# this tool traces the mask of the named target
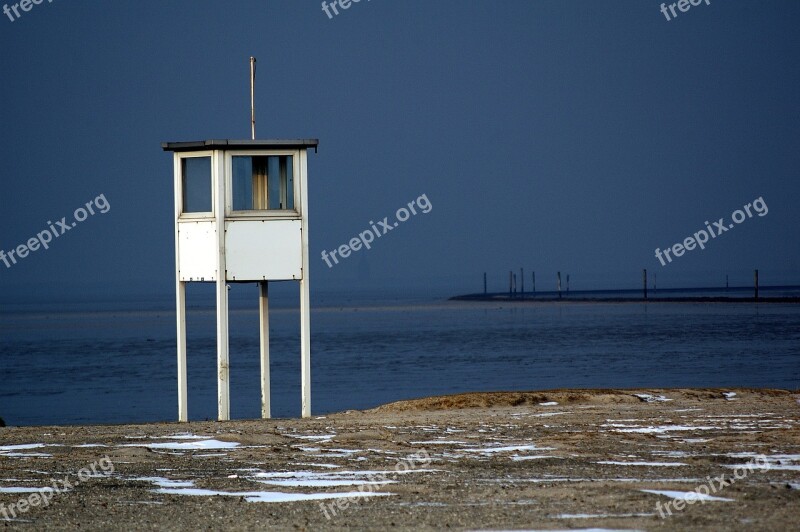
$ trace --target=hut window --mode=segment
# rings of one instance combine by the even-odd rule
[[[211,157],[186,157],[181,160],[182,166],[182,210],[186,213],[212,212],[212,191],[211,168]]]
[[[294,199],[293,158],[290,154],[279,156],[232,156],[232,177],[233,211],[261,210],[294,210]]]

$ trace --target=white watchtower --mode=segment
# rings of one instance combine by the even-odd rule
[[[218,383],[218,420],[230,419],[229,386],[228,283],[258,282],[260,286],[260,345],[262,418],[270,418],[269,328],[268,319],[268,281],[294,280],[300,283],[302,417],[311,416],[310,343],[307,172],[307,150],[318,146],[317,139],[296,140],[216,140],[164,143],[161,148],[174,154],[178,383],[179,421],[188,421],[187,390],[185,282],[216,282]]]

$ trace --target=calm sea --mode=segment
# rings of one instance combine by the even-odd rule
[[[487,303],[453,302],[435,298],[349,299],[337,295],[317,297],[312,312],[312,407],[315,415],[336,411],[367,408],[395,400],[468,391],[525,390],[565,387],[751,387],[800,388],[800,305],[735,303]],[[148,422],[177,419],[175,316],[171,297],[139,301],[4,307],[0,315],[0,416],[10,425]],[[254,290],[231,298],[231,417],[256,419],[260,412],[257,303]],[[216,419],[215,325],[213,298],[201,293],[192,299],[188,322],[189,414],[191,420]],[[294,417],[300,414],[299,317],[295,299],[277,297],[271,310],[272,400],[274,417]]]

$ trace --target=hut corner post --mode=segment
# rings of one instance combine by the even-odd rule
[[[261,413],[262,419],[269,419],[271,415],[270,367],[269,338],[269,296],[268,298],[269,286],[268,281],[264,280],[259,282],[259,306],[260,328],[260,358],[261,380]]]
[[[299,281],[300,287],[301,353],[301,372],[302,418],[311,418],[311,360],[310,329],[310,295],[309,276],[310,268],[308,252],[309,247],[307,177],[307,155],[304,150],[300,155],[301,178],[300,183],[301,192],[300,196],[302,213],[301,223],[302,255],[302,274]]]

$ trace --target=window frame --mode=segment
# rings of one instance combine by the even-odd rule
[[[179,219],[208,219],[215,218],[216,212],[215,208],[217,196],[215,182],[214,156],[213,151],[204,151],[200,152],[190,152],[178,154],[178,169],[180,173],[179,184],[179,194],[178,198],[179,206]],[[184,167],[183,160],[191,158],[208,158],[210,166],[210,181],[209,185],[211,189],[211,210],[198,212],[185,212],[184,209]]]
[[[226,195],[225,208],[226,219],[300,219],[302,215],[302,207],[300,203],[300,150],[231,150],[225,152],[225,191]],[[233,210],[233,157],[278,157],[287,156],[292,158],[292,188],[294,208],[290,209],[237,210]]]

